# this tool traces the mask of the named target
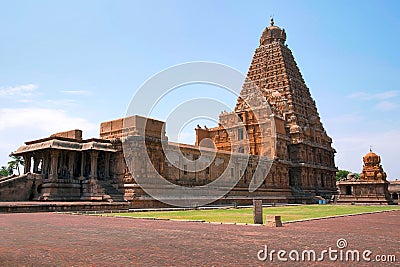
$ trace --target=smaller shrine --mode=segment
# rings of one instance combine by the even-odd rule
[[[387,176],[381,165],[381,157],[370,150],[363,158],[363,168],[361,173],[359,179],[353,174],[349,174],[346,179],[341,180],[337,182],[339,193],[337,203],[367,204],[384,205],[394,204],[388,190],[389,183],[386,179]]]

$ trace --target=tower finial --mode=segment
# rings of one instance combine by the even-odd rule
[[[274,26],[274,22],[272,14],[270,17],[270,26]]]

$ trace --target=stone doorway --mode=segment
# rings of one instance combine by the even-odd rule
[[[350,185],[346,186],[346,195],[352,195],[352,187],[353,186]]]

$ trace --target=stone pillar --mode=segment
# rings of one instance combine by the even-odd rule
[[[80,176],[80,180],[83,180],[84,179],[84,175],[86,160],[86,156],[84,151],[82,151],[81,154],[81,163]]]
[[[263,215],[262,204],[262,200],[253,200],[253,216],[254,224],[263,224]]]
[[[66,161],[66,155],[67,151],[60,151],[60,155],[59,159],[60,158],[58,167],[60,171],[61,176],[63,177],[61,178],[66,178],[67,174],[66,173],[66,165],[65,167]]]
[[[37,155],[34,155],[33,158],[33,173],[38,173],[38,169],[40,162],[41,157]]]
[[[97,179],[97,165],[98,153],[100,152],[96,151],[92,150],[93,151],[90,151],[91,164],[90,177],[92,179]]]
[[[51,161],[50,168],[50,172],[49,179],[53,181],[57,180],[58,176],[58,160],[60,153],[60,151],[56,150],[51,150],[50,153]]]
[[[105,153],[105,166],[104,175],[104,179],[110,179],[110,168],[109,170],[110,163],[109,165],[110,161],[110,154],[106,152]]]
[[[114,179],[115,177],[115,165],[116,161],[113,159],[111,159],[110,162],[109,169],[109,173],[110,179]]]
[[[29,173],[31,168],[31,155],[27,154],[25,154],[24,156],[23,154],[24,164],[24,173]]]
[[[73,179],[74,174],[75,162],[75,156],[76,152],[72,151],[73,152],[69,152],[69,160],[68,164],[69,178],[72,179]]]
[[[49,159],[50,161],[49,157],[49,154],[46,152],[44,152],[43,155],[42,168],[41,173],[42,175],[46,175],[48,173],[48,169]]]

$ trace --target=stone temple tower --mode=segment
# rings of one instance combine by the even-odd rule
[[[354,178],[349,175],[347,178],[337,182],[337,185],[339,190],[338,203],[372,204],[385,205],[394,204],[388,190],[389,183],[386,179],[387,176],[382,167],[381,162],[381,157],[370,150],[363,158],[363,168],[359,179]]]
[[[246,128],[250,142],[249,151],[241,151],[254,155],[264,155],[273,156],[274,160],[273,167],[268,175],[267,180],[271,180],[273,185],[280,187],[289,186],[294,194],[315,193],[328,196],[336,191],[335,180],[336,168],[334,162],[334,155],[336,151],[331,146],[332,140],[327,134],[321,122],[315,103],[295,61],[293,54],[286,44],[286,31],[275,25],[271,17],[270,25],[266,27],[261,36],[259,45],[256,49],[247,74],[246,80],[243,85],[241,94],[232,113],[222,112],[219,119],[225,126],[234,112],[241,119]],[[253,117],[243,99],[253,92],[248,89],[255,84],[270,106],[276,129],[276,146],[265,155],[261,149],[257,130],[254,126]],[[240,133],[233,137],[228,137],[221,123],[218,127],[207,129],[196,129],[197,137],[196,141],[198,146],[203,138],[212,138],[218,149],[235,151],[236,138],[240,139]]]

